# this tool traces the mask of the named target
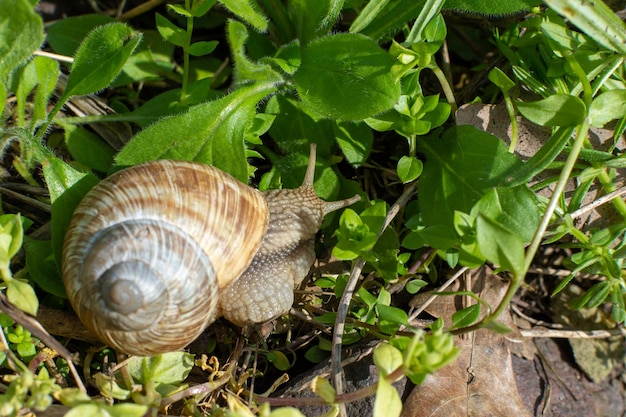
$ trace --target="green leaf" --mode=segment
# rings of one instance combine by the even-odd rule
[[[183,47],[186,46],[188,41],[187,37],[187,33],[181,28],[177,26],[165,17],[158,13],[157,12],[155,16],[156,22],[156,26],[158,31],[165,40],[177,46]]]
[[[125,25],[120,23],[114,23],[98,27],[90,32],[77,51],[74,60],[64,93],[60,101],[63,102],[73,95],[83,95],[96,92],[108,86],[114,78],[118,75],[124,64],[140,42],[142,37]]]
[[[510,271],[516,276],[520,277],[524,275],[524,245],[520,237],[493,220],[479,213],[476,229],[478,245],[481,253],[491,262],[505,269]]]
[[[22,246],[23,238],[23,228],[20,214],[8,214],[6,215],[0,216],[0,265],[4,264],[8,267],[12,258],[15,256]]]
[[[229,20],[227,26],[227,35],[233,57],[235,64],[236,76],[236,80],[241,83],[255,80],[267,82],[269,81],[282,82],[282,78],[280,74],[273,70],[269,64],[262,64],[251,61],[245,54],[245,43],[249,36],[247,27],[240,22],[233,20]]]
[[[488,191],[476,204],[472,209],[472,215],[476,216],[478,212],[488,217],[500,224],[515,234],[519,235],[523,242],[529,243],[533,237],[542,215],[537,197],[526,185],[512,188],[494,188]]]
[[[327,35],[332,26],[335,22],[336,16],[331,16],[333,9],[333,4],[337,0],[318,0],[314,1],[306,0],[291,0],[288,4],[288,11],[290,19],[295,28],[298,39],[301,45],[306,45],[311,41],[321,36]]]
[[[459,126],[449,130],[440,138],[430,138],[420,142],[420,148],[426,157],[424,169],[419,181],[418,198],[425,226],[441,225],[454,229],[454,211],[469,213],[476,202],[488,191],[508,178],[507,173],[523,166],[521,161],[508,152],[506,145],[496,137],[469,126]]]
[[[333,125],[335,139],[349,163],[356,167],[360,166],[366,161],[370,154],[374,137],[372,130],[364,122],[338,122]]]
[[[372,40],[364,36],[355,34],[338,34],[317,39],[302,49],[301,66],[293,77],[299,96],[305,103],[325,117],[342,120],[360,120],[391,108],[400,96],[400,84],[396,83],[390,71],[393,63],[390,57]]]
[[[73,56],[80,45],[81,41],[85,38],[90,31],[96,27],[115,22],[115,19],[101,14],[87,14],[79,16],[72,16],[57,20],[48,27],[46,31],[46,40],[55,52],[62,55]]]
[[[364,29],[371,23],[374,21],[378,14],[380,14],[389,1],[390,0],[381,0],[377,1],[369,1],[354,20],[349,28],[349,32],[354,33],[360,32]]]
[[[460,310],[456,311],[452,316],[452,324],[451,328],[454,329],[466,327],[476,322],[480,315],[480,304],[475,304]]]
[[[167,4],[167,8],[184,17],[190,18],[192,15],[190,11],[186,10],[183,6],[174,4]]]
[[[381,373],[379,377],[374,404],[373,417],[393,417],[400,416],[402,409],[402,402],[398,393],[391,383],[385,379]]]
[[[260,32],[265,32],[268,27],[268,20],[262,10],[254,0],[219,0],[220,3],[229,10],[250,25],[256,30]]]
[[[52,158],[42,161],[43,174],[50,194],[52,215],[52,246],[57,265],[61,265],[61,256],[62,246],[66,230],[69,225],[74,210],[88,190],[92,188],[99,180],[93,175],[79,172],[58,158]]]
[[[381,342],[375,349],[373,353],[373,361],[381,374],[386,377],[403,365],[403,357],[401,352],[395,347],[385,342]]]
[[[37,312],[39,303],[38,299],[32,286],[25,282],[15,279],[11,279],[7,284],[6,294],[9,301],[21,310],[33,316],[35,316]]]
[[[291,364],[285,354],[279,351],[275,350],[276,351],[271,351],[266,353],[267,358],[278,370],[285,371],[291,368]]]
[[[381,304],[377,304],[376,309],[378,313],[378,326],[381,330],[383,332],[387,334],[394,334],[399,329],[400,325],[409,325],[407,312],[399,308]]]
[[[88,130],[78,126],[72,125],[67,125],[64,127],[65,133],[65,138],[67,146],[73,158],[90,168],[90,169],[102,172],[108,172],[113,162],[115,151],[98,136]]]
[[[311,390],[319,396],[328,404],[333,404],[335,401],[336,391],[332,386],[327,380],[320,376],[316,376],[311,383]]]
[[[422,288],[428,285],[429,284],[425,281],[420,279],[415,279],[408,282],[407,283],[405,287],[406,291],[410,294],[416,294]]]
[[[34,10],[31,4],[25,0],[0,0],[0,83],[3,83],[7,76],[16,68],[30,58],[34,51],[38,49],[44,41],[43,26],[42,19]]]
[[[190,45],[189,49],[189,53],[194,56],[202,56],[207,55],[214,51],[218,44],[218,41],[198,41],[200,42],[195,42]]]
[[[549,7],[565,17],[582,31],[601,45],[609,49],[622,55],[626,54],[626,25],[606,4],[599,0],[595,1],[553,0],[546,0],[545,2]]]
[[[594,98],[590,106],[589,112],[590,124],[595,127],[602,127],[607,123],[613,120],[626,117],[626,90],[622,89],[623,90],[611,90],[603,93]]]
[[[542,0],[509,0],[503,1],[481,0],[447,0],[444,9],[460,11],[467,13],[474,13],[487,16],[502,15],[510,15],[518,12],[531,10],[532,8],[540,5]]]
[[[258,83],[243,87],[220,99],[193,106],[185,113],[161,119],[136,135],[116,157],[116,163],[121,166],[130,166],[149,161],[160,159],[172,159],[196,161],[216,166],[245,182],[248,178],[248,163],[246,157],[244,139],[256,113],[256,106],[259,101],[275,90],[274,83]]]
[[[586,109],[582,100],[577,97],[565,94],[555,94],[545,99],[533,102],[526,102],[516,101],[516,106],[519,112],[529,120],[541,126],[574,126],[580,124],[584,120],[586,113]]]
[[[216,0],[197,0],[193,2],[192,10],[191,11],[194,17],[201,17],[205,15],[213,6],[216,2]]]
[[[144,383],[152,382],[158,384],[178,384],[186,379],[194,365],[194,355],[184,352],[170,352],[164,354],[148,357],[134,357],[130,358],[126,366],[130,375],[137,381]]]
[[[488,75],[488,79],[494,83],[498,88],[500,88],[505,95],[509,92],[508,91],[515,87],[515,84],[503,71],[496,67],[490,71]]]
[[[27,239],[24,244],[26,256],[26,267],[30,276],[38,286],[42,288],[46,292],[62,298],[66,298],[65,290],[60,272],[54,257],[51,240],[41,241]]]
[[[397,165],[397,170],[398,176],[403,183],[407,183],[416,180],[421,174],[423,170],[423,163],[418,159],[414,157],[410,157],[405,155],[400,158]]]
[[[548,167],[552,163],[565,147],[569,141],[573,132],[573,128],[569,127],[561,127],[556,130],[545,144],[527,161],[523,165],[515,167],[506,175],[503,185],[510,187],[514,187],[520,185],[528,183],[534,177]]]

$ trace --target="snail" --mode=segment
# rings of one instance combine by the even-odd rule
[[[288,312],[294,302],[293,290],[305,277],[315,259],[314,238],[326,214],[350,205],[359,200],[359,196],[335,202],[326,202],[317,197],[313,185],[316,149],[313,144],[304,182],[298,189],[261,192],[244,184],[215,167],[193,162],[158,160],[122,170],[105,179],[88,192],[74,212],[63,245],[62,272],[67,295],[80,320],[106,344],[123,353],[146,356],[184,348],[220,316],[239,326],[268,321]]]

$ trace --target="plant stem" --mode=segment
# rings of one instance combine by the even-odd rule
[[[457,109],[457,106],[453,91],[443,71],[436,64],[431,67],[434,74],[437,78],[441,86],[445,96],[447,100],[451,107],[451,113],[453,117]]]
[[[187,17],[187,25],[185,45],[183,48],[183,76],[181,92],[180,99],[180,103],[183,104],[187,101],[187,92],[189,76],[189,50],[191,43],[191,38],[193,30],[193,16],[189,16],[191,17]],[[190,0],[185,0],[185,6],[186,10],[191,10]]]

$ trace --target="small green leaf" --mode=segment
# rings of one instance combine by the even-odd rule
[[[381,372],[377,386],[373,412],[373,417],[395,417],[400,416],[402,409],[402,402],[398,393],[391,383],[385,379]]]
[[[336,391],[328,381],[321,376],[317,376],[311,383],[311,390],[319,396],[328,404],[333,404],[335,401]]]
[[[410,294],[416,294],[422,288],[428,285],[429,284],[425,281],[420,279],[415,279],[408,282],[407,283],[405,287],[406,291]]]
[[[218,44],[218,41],[200,41],[191,44],[189,48],[189,53],[194,56],[202,56],[207,55],[214,51]]]
[[[611,90],[603,93],[594,98],[590,106],[589,115],[591,125],[595,127],[602,127],[607,123],[613,120],[626,117],[626,90],[622,89],[623,90]]]
[[[381,374],[386,377],[403,365],[403,357],[401,352],[395,347],[385,342],[381,342],[376,348],[373,353],[373,361]]]
[[[285,354],[279,351],[271,351],[266,353],[267,358],[278,370],[285,371],[291,368],[291,364]]]
[[[524,276],[524,245],[520,237],[493,220],[479,213],[477,220],[477,224],[476,229],[478,245],[481,253],[490,261],[510,271],[515,275],[519,277]]]
[[[116,378],[110,375],[106,375],[102,373],[95,373],[94,378],[95,382],[102,395],[108,398],[111,398],[119,400],[125,400],[131,397],[131,391],[123,388],[117,383]]]
[[[475,304],[460,310],[456,311],[452,316],[452,328],[456,329],[466,327],[476,322],[480,315],[480,304]]]
[[[125,63],[138,45],[142,38],[141,34],[134,32],[127,26],[121,23],[113,23],[98,27],[91,31],[78,49],[75,56],[71,71],[68,77],[66,89],[60,101],[64,101],[73,95],[83,95],[96,92],[108,86],[119,73]]]
[[[15,256],[22,246],[23,238],[23,228],[20,214],[9,214],[0,216],[0,265],[4,264],[8,266],[12,258]]]
[[[407,183],[416,180],[421,174],[423,170],[423,163],[418,159],[414,157],[410,157],[405,155],[400,158],[397,165],[397,170],[398,176],[403,183]]]
[[[325,117],[342,120],[360,120],[391,108],[400,96],[400,84],[395,81],[390,71],[393,63],[390,57],[372,40],[364,36],[355,34],[339,34],[316,39],[302,49],[301,65],[295,74],[294,79],[299,96],[305,103]]]
[[[38,308],[38,299],[32,286],[26,283],[16,279],[12,279],[7,284],[7,288],[6,292],[8,300],[21,310],[33,316],[36,315]]]
[[[167,8],[182,16],[189,18],[193,16],[192,15],[190,11],[186,10],[183,6],[174,4],[167,4]]]
[[[499,68],[495,67],[490,71],[488,75],[488,79],[492,82],[499,88],[500,88],[505,95],[513,88],[515,87],[515,83],[503,72]]]
[[[187,33],[181,28],[177,26],[165,17],[158,13],[157,12],[155,16],[156,20],[156,25],[157,29],[163,38],[167,41],[177,46],[184,47],[187,43]]]
[[[581,99],[577,97],[565,94],[555,94],[545,99],[533,102],[526,102],[516,101],[516,106],[520,113],[529,120],[541,126],[574,126],[580,124],[584,119],[586,112],[585,105]]]

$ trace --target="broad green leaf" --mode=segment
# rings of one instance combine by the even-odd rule
[[[414,157],[410,157],[405,155],[400,158],[397,165],[397,173],[401,181],[406,184],[406,183],[411,182],[418,178],[421,174],[423,170],[423,163],[418,159]]]
[[[555,94],[545,99],[533,102],[528,102],[516,101],[515,104],[519,112],[529,120],[541,126],[574,126],[580,124],[584,119],[586,112],[585,106],[581,99],[577,97],[565,94]]]
[[[338,122],[333,124],[334,136],[346,159],[350,164],[356,167],[360,166],[366,161],[370,154],[374,137],[372,130],[364,122]]]
[[[88,190],[92,188],[99,180],[93,175],[79,172],[58,158],[52,158],[42,161],[43,174],[50,194],[52,215],[53,220],[52,225],[52,246],[57,265],[61,266],[61,253],[64,236],[74,210]]]
[[[156,22],[156,26],[158,31],[165,40],[172,44],[181,47],[185,47],[188,41],[188,36],[185,30],[177,26],[168,19],[157,12],[155,16]]]
[[[422,288],[428,285],[429,284],[425,281],[420,279],[415,279],[408,282],[407,283],[405,287],[406,291],[410,294],[416,294]]]
[[[374,417],[395,417],[400,416],[402,409],[402,402],[396,388],[380,374],[376,391],[376,396],[374,402],[374,407],[372,415]]]
[[[21,310],[33,316],[35,316],[37,312],[39,303],[38,299],[32,286],[29,284],[16,279],[13,279],[6,283],[7,285],[6,293],[8,300]]]
[[[521,237],[522,241],[526,243],[530,242],[538,225],[542,215],[536,196],[527,186],[524,185],[512,188],[494,188],[488,191],[477,203],[472,210],[473,215],[480,213],[490,218]]]
[[[68,17],[57,20],[48,27],[46,31],[46,40],[55,52],[62,55],[73,56],[80,45],[81,41],[85,38],[90,31],[96,27],[115,22],[114,18],[99,14],[87,14],[85,15]]]
[[[396,83],[390,71],[393,63],[390,57],[372,40],[364,36],[355,34],[338,34],[317,39],[302,49],[301,66],[293,76],[299,96],[306,104],[325,117],[342,120],[360,120],[389,109],[395,104],[400,95],[400,84]]]
[[[273,83],[258,83],[243,87],[220,99],[192,106],[187,112],[174,116],[166,117],[151,125],[135,136],[116,157],[116,163],[121,166],[128,166],[159,159],[174,159],[196,161],[216,166],[243,181],[248,180],[248,163],[246,159],[244,137],[255,116],[257,103],[267,95],[273,92],[275,88]]]
[[[140,404],[126,403],[121,403],[110,406],[111,405],[100,404],[106,413],[112,417],[141,417],[146,415],[149,411],[148,406]],[[90,416],[78,414],[82,417],[88,417]],[[103,414],[98,414],[99,417]]]
[[[374,349],[373,356],[373,361],[381,374],[386,377],[403,365],[403,357],[401,352],[395,347],[386,342],[382,342]]]
[[[73,95],[82,95],[96,92],[108,86],[118,74],[127,60],[141,40],[141,35],[133,31],[125,25],[120,23],[114,23],[98,27],[91,31],[80,46],[76,53],[65,91],[60,101],[64,101]]]
[[[334,145],[333,121],[321,119],[299,100],[285,95],[276,95],[268,101],[265,112],[275,116],[274,122],[268,131],[270,135],[284,153],[289,156],[299,152],[308,158],[310,142],[313,139],[317,145],[318,160],[322,160],[329,156]],[[292,187],[289,182],[286,187]]]
[[[171,352],[149,357],[131,357],[126,366],[129,373],[136,381],[143,383],[152,382],[158,384],[176,384],[180,383],[186,379],[194,364],[194,355],[184,352]]]
[[[611,90],[603,93],[594,98],[590,106],[589,112],[590,124],[595,127],[602,127],[607,123],[613,120],[626,117],[626,90]]]
[[[256,30],[260,32],[266,32],[268,25],[268,20],[262,10],[258,5],[255,0],[218,0],[221,4],[237,16],[253,27]]]
[[[478,245],[481,253],[491,262],[511,272],[516,276],[520,277],[524,275],[524,245],[520,237],[493,220],[480,214],[478,215],[476,230]]]
[[[90,169],[102,172],[108,172],[112,164],[115,152],[112,148],[99,137],[91,132],[81,127],[73,125],[66,125],[64,129],[65,131],[65,138],[67,146],[73,158],[89,167]]]
[[[378,326],[384,333],[393,334],[399,329],[400,325],[409,325],[407,312],[399,308],[381,304],[377,304],[376,309],[378,313]]]
[[[522,167],[522,162],[509,152],[505,143],[493,136],[469,126],[459,126],[449,130],[441,138],[430,138],[419,142],[420,149],[426,156],[423,173],[420,178],[418,198],[425,226],[442,225],[454,229],[454,211],[469,213],[474,205],[487,191],[503,182],[507,178],[507,173]]]
[[[52,247],[52,243],[50,240],[40,241],[27,239],[24,244],[26,256],[26,267],[30,276],[36,284],[46,292],[62,298],[66,298],[65,290],[59,268],[55,260]]]
[[[44,40],[43,25],[41,17],[35,12],[31,3],[25,0],[0,0],[0,83],[3,83],[7,76],[16,68],[23,63],[40,47]]]

